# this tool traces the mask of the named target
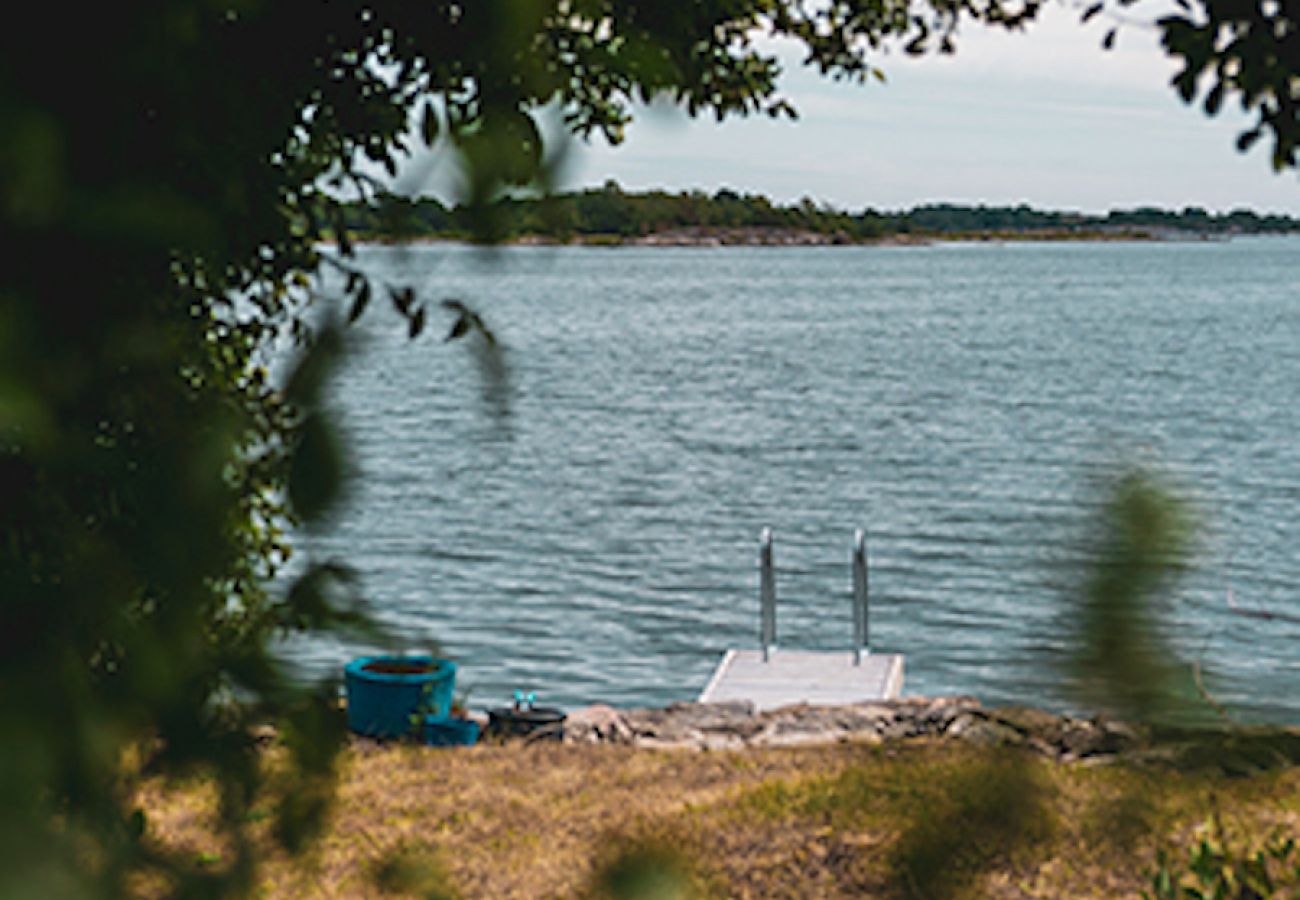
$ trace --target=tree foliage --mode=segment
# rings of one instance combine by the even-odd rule
[[[1177,11],[1159,18],[1155,23],[1161,33],[1162,46],[1181,66],[1171,84],[1185,103],[1200,100],[1207,115],[1217,115],[1226,102],[1235,100],[1254,122],[1238,136],[1237,147],[1244,152],[1264,137],[1272,137],[1271,160],[1275,169],[1296,168],[1300,134],[1300,0],[1175,0]],[[1100,14],[1137,7],[1141,0],[1099,0],[1085,8],[1082,17],[1085,22]],[[1106,48],[1113,46],[1121,25],[1107,31],[1104,41]]]

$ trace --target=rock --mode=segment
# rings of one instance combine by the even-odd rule
[[[700,733],[696,746],[703,750],[737,750],[747,746],[747,742],[736,734],[712,732],[712,733]]]
[[[1037,737],[1030,736],[1025,739],[1025,745],[1031,750],[1047,758],[1056,760],[1061,758],[1058,748],[1054,745]]]
[[[647,709],[628,711],[623,715],[638,744],[645,738],[674,743],[702,743],[704,734],[719,734],[730,735],[744,741],[763,727],[755,715],[752,704],[743,701],[712,704],[678,703],[661,710]]]
[[[946,733],[953,722],[963,714],[980,707],[978,699],[967,696],[937,698],[928,701],[923,710],[918,712],[918,720],[923,726],[925,733],[937,735]]]
[[[750,746],[773,747],[787,747],[814,746],[848,738],[842,733],[834,735],[809,731],[786,731],[768,729],[760,733],[750,742]]]
[[[960,738],[973,727],[987,722],[987,717],[982,713],[970,711],[965,711],[953,718],[945,729],[943,735],[950,738]]]
[[[1033,735],[1051,743],[1058,743],[1066,718],[1044,710],[1021,706],[998,707],[991,711],[994,718],[1002,724],[1010,726],[1027,735]]]
[[[765,727],[751,740],[754,744],[769,746],[790,746],[851,740],[877,743],[893,729],[912,730],[908,724],[900,724],[899,710],[891,704],[866,703],[836,707],[825,707],[804,705],[788,707],[764,713],[761,717]]]
[[[968,727],[961,730],[958,736],[961,739],[976,745],[992,747],[1020,746],[1026,742],[1025,734],[1012,727],[995,721],[973,721]]]
[[[623,744],[632,743],[633,733],[623,714],[614,708],[604,704],[597,704],[569,713],[565,722],[564,739],[566,743],[614,743]]]
[[[880,733],[885,740],[897,740],[916,737],[920,734],[915,718],[909,717],[900,717],[883,724]]]
[[[764,715],[765,724],[761,731],[754,736],[753,744],[765,746],[792,746],[826,742],[838,740],[849,730],[837,714],[841,710],[799,706],[774,711]]]
[[[851,710],[860,715],[871,718],[877,722],[892,720],[898,717],[900,707],[897,701],[868,701],[841,708]]]
[[[1059,741],[1063,759],[1078,759],[1099,756],[1110,756],[1134,748],[1141,740],[1136,730],[1122,723],[1098,719],[1089,720],[1077,719],[1068,719],[1064,724]]]

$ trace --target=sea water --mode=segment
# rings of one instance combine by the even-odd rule
[[[1066,703],[1051,656],[1069,641],[1064,615],[1088,572],[1087,538],[1108,481],[1135,465],[1158,475],[1192,506],[1197,527],[1189,568],[1169,595],[1167,633],[1186,660],[1201,662],[1213,695],[1253,716],[1294,720],[1300,712],[1300,625],[1237,615],[1229,607],[1300,615],[1300,267],[1300,239],[1259,237],[1222,242],[941,244],[926,247],[506,248],[491,253],[456,245],[360,248],[357,263],[381,283],[412,286],[430,307],[427,333],[415,341],[382,297],[350,332],[353,351],[331,386],[331,405],[349,441],[355,473],[347,503],[325,530],[298,538],[313,559],[339,558],[356,567],[376,615],[410,646],[434,642],[458,663],[473,706],[505,702],[516,688],[537,692],[539,704],[661,704],[695,697],[726,648],[757,645],[757,538],[764,525],[775,531],[781,646],[850,651],[852,632],[849,556],[855,527],[869,535],[872,647],[907,655],[906,693],[972,693],[986,702]],[[478,311],[498,340],[501,359],[485,354],[481,339],[442,341],[455,316],[438,304],[456,298]],[[364,648],[318,639],[288,647],[301,671],[328,674]]]

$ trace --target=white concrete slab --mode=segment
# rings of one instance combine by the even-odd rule
[[[749,701],[760,711],[794,704],[835,705],[896,698],[902,691],[904,656],[897,654],[866,653],[856,666],[851,651],[832,652],[773,650],[767,662],[763,662],[761,650],[727,650],[717,669],[699,697],[699,702]]]

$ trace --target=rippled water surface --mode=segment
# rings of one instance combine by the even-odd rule
[[[1078,571],[1088,511],[1099,500],[1098,481],[1118,463],[1137,461],[1157,467],[1193,502],[1201,524],[1194,570],[1181,582],[1173,609],[1181,647],[1215,674],[1217,694],[1258,714],[1295,719],[1300,711],[1300,627],[1230,615],[1227,591],[1242,605],[1296,615],[1300,544],[1300,239],[1256,238],[1225,243],[945,245],[923,248],[509,248],[491,259],[459,246],[362,249],[365,269],[434,297],[458,296],[479,309],[507,348],[510,394],[492,394],[470,347],[438,342],[451,319],[433,318],[433,336],[409,343],[395,315],[377,306],[355,330],[359,346],[334,384],[334,403],[351,441],[358,474],[348,506],[327,533],[306,539],[313,552],[352,561],[382,618],[417,642],[431,635],[458,661],[475,705],[503,701],[518,686],[560,705],[664,703],[697,695],[725,647],[757,644],[757,537],[764,524],[776,531],[780,641],[789,647],[848,648],[851,639],[849,549],[854,527],[868,529],[871,564],[873,646],[906,654],[909,693],[970,692],[990,703],[1055,696],[1038,651],[1059,642],[1059,607]],[[338,666],[355,648],[317,642],[292,650],[308,670]]]

